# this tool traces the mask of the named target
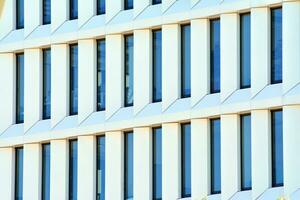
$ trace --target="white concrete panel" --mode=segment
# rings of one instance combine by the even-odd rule
[[[254,96],[268,84],[270,83],[270,13],[269,8],[252,8],[251,11],[251,86],[252,96]]]
[[[14,176],[15,170],[15,153],[14,148],[0,148],[0,175],[1,179],[0,184],[0,195],[2,199],[9,200],[14,200],[14,184],[15,174]]]
[[[162,11],[165,12],[170,6],[176,2],[176,0],[162,0]]]
[[[14,54],[10,53],[5,53],[7,54],[0,54],[0,67],[0,80],[0,94],[1,98],[0,109],[1,110],[0,115],[1,120],[0,127],[0,132],[2,132],[6,129],[12,124],[14,123],[15,119],[15,84],[16,86],[15,79],[15,71],[16,73],[15,64],[15,58]]]
[[[151,128],[147,127],[148,128],[134,128],[134,182],[133,180],[134,186],[134,199],[138,199],[151,200],[152,198],[152,133]]]
[[[106,38],[106,94],[106,118],[110,117],[119,109],[123,106],[123,93],[124,95],[123,86],[124,78],[123,74],[124,70],[123,64],[124,66],[123,59],[124,55],[123,54],[123,46],[124,46],[123,42],[124,40],[122,35],[107,35]]]
[[[270,118],[270,112],[267,110],[255,110],[251,112],[252,146],[251,145],[252,153],[252,199],[256,199],[267,189],[271,186],[271,141]]]
[[[177,199],[181,198],[181,143],[180,124],[175,123],[162,124],[162,199]]]
[[[153,0],[135,0],[134,3],[134,15],[137,16],[147,7],[150,5],[151,5],[152,1]]]
[[[50,184],[50,199],[53,200],[58,200],[56,199],[64,200],[68,200],[68,191],[69,187],[68,183],[69,173],[68,166],[69,160],[68,162],[69,156],[69,145],[67,140],[52,140],[51,143],[51,158],[50,165],[51,169],[50,178],[51,179]]]
[[[96,41],[92,39],[87,40],[79,40],[78,43],[78,100],[78,113],[79,123],[86,119],[92,112],[96,111],[96,101],[97,97],[96,96],[97,84],[96,80],[97,72],[96,47]]]
[[[67,20],[68,20],[69,16],[69,0],[51,0],[51,28],[52,32],[56,32],[54,31],[60,26]]]
[[[41,24],[42,18],[42,1],[40,0],[26,0],[24,4],[24,24],[25,36],[27,36],[36,28]]]
[[[192,199],[201,199],[206,197],[210,192],[210,136],[209,119],[192,119],[191,122],[191,171]]]
[[[0,25],[1,29],[0,34],[0,39],[1,39],[7,35],[8,33],[14,29],[15,29],[15,1],[9,0],[5,0],[7,1],[2,1],[0,4]]]
[[[295,2],[287,2],[283,3],[282,18],[282,23],[283,27],[282,32],[282,37],[283,44],[282,42],[283,62],[283,91],[286,92],[296,85],[296,84],[300,82],[300,68],[296,66],[300,66],[300,27],[300,1]]]
[[[239,117],[236,113],[231,115],[221,115],[221,131],[222,135],[221,140],[221,186],[222,192],[221,196],[223,200],[227,200],[231,197],[237,192],[239,191],[240,181],[240,136],[239,121]]]
[[[24,164],[23,171],[24,169],[23,178],[23,199],[26,200],[39,200],[41,199],[42,187],[42,181],[41,183],[42,177],[42,155],[41,146],[38,142],[37,144],[25,144],[24,147]]]
[[[135,30],[134,33],[134,112],[135,114],[142,110],[145,106],[151,102],[152,82],[152,55],[151,41],[152,35],[152,31],[148,29],[146,30]]]
[[[295,159],[299,156],[300,146],[300,138],[299,131],[300,125],[299,121],[300,113],[300,105],[294,106],[284,106],[283,109],[283,148],[284,156],[283,154],[284,172],[284,190],[285,196],[289,196],[298,189],[300,188],[300,177],[299,173],[300,163],[299,159]]]
[[[239,50],[240,52],[239,43],[239,16],[236,12],[232,14],[222,14],[220,18],[221,23],[220,27],[221,33],[221,42],[220,47],[221,53],[220,57],[221,67],[221,101],[223,101],[236,90],[238,89],[239,85]]]
[[[90,18],[96,14],[97,7],[96,9],[97,4],[97,0],[78,0],[78,27],[80,27],[86,23]]]
[[[69,109],[69,101],[68,103],[69,97],[69,46],[66,44],[60,44],[56,45],[52,45],[51,48],[51,120],[52,126],[54,126],[65,117],[68,115]]]
[[[79,137],[78,138],[78,200],[92,200],[96,199],[96,137],[92,136],[81,136]]]
[[[180,26],[177,24],[171,24],[169,25],[163,25],[162,28],[162,109],[165,110],[177,99],[180,98]]]
[[[205,95],[209,93],[209,82],[210,64],[209,37],[210,39],[209,32],[209,19],[197,19],[191,21],[191,98],[192,106],[199,102]]]
[[[39,49],[26,49],[24,52],[25,73],[24,74],[25,79],[24,88],[25,92],[24,99],[24,130],[25,132],[32,127],[35,123],[41,119],[42,111],[42,102],[43,94],[42,75],[43,71],[42,60],[42,51]]]
[[[122,10],[123,10],[123,4],[124,6],[123,0],[116,0],[112,1],[106,0],[106,22],[108,22],[112,20],[112,18]]]
[[[106,199],[121,200],[125,199],[124,198],[124,155],[123,151],[124,147],[124,136],[122,132],[118,131],[116,132],[108,132],[107,131],[105,141],[106,139],[106,163],[105,167],[106,171],[106,177],[110,177],[105,179],[105,184],[105,189]]]

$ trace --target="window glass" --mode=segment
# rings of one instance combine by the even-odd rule
[[[101,136],[97,138],[97,200],[105,200],[105,137],[103,136]]]
[[[211,93],[219,93],[220,91],[220,20],[218,19],[214,20],[211,20],[210,25],[210,72],[210,87]]]
[[[23,148],[16,148],[15,151],[15,200],[23,200]]]
[[[97,109],[98,111],[102,111],[105,110],[105,91],[106,85],[105,68],[106,64],[105,53],[106,55],[105,48],[105,40],[99,40],[97,44]]]
[[[78,113],[78,45],[76,44],[72,45],[70,45],[70,115],[77,115]]]
[[[23,29],[24,27],[24,0],[16,0],[16,29]]]
[[[211,194],[216,194],[221,193],[221,144],[220,125],[220,119],[215,119],[211,120]]]
[[[50,144],[43,144],[42,147],[42,200],[50,200]]]
[[[51,22],[51,0],[43,0],[43,22],[44,26],[46,24],[50,24]]]
[[[22,53],[16,55],[16,63],[17,73],[16,80],[17,84],[16,93],[16,122],[17,124],[25,122],[24,121],[24,54]]]
[[[133,35],[127,35],[129,36],[125,36],[125,107],[132,106],[133,106],[134,101],[133,98],[133,75],[134,71],[133,64],[133,47],[134,43],[133,39]]]
[[[70,20],[78,19],[78,0],[70,0]]]
[[[182,176],[182,190],[181,188],[182,197],[191,197],[191,129],[190,124],[182,124],[181,129],[181,146],[182,164],[181,169],[182,173],[181,178]]]
[[[69,148],[70,155],[69,156],[69,200],[77,200],[77,181],[78,161],[77,144],[77,140],[71,140],[69,144],[70,145]]]
[[[51,49],[44,49],[43,52],[43,119],[50,119],[51,117]]]
[[[153,31],[153,102],[160,102],[162,99],[162,34],[161,30],[155,30],[157,31]]]
[[[105,8],[106,10],[105,6],[106,8],[105,1],[106,0],[97,0],[97,13],[98,15],[105,14]]]
[[[126,133],[125,134],[125,199],[128,200],[132,200],[133,198],[133,147],[133,134],[132,132],[128,132]]]
[[[161,4],[161,0],[152,0],[152,5],[159,4]]]
[[[160,128],[154,128],[153,131],[153,200],[161,200],[162,198],[162,129]]]
[[[191,95],[191,62],[191,46],[190,25],[184,25],[182,26],[181,27],[181,97],[183,98],[192,96]]]
[[[125,0],[125,7],[124,5],[125,10],[133,9],[133,0]]]

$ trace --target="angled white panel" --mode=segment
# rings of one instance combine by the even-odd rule
[[[0,39],[1,39],[7,35],[8,33],[14,29],[15,29],[15,8],[15,1],[9,0],[5,0],[7,1],[1,1],[0,4],[0,16],[1,14],[0,21],[0,25],[1,29],[0,34]]]
[[[152,1],[153,0],[135,0],[134,3],[134,15],[137,16],[148,6],[151,5]]]
[[[87,22],[90,18],[96,14],[96,12],[97,0],[78,0],[78,26],[80,27]]]
[[[122,10],[123,10],[124,0],[116,0],[112,1],[106,0],[106,22],[108,22],[117,14]]]
[[[26,0],[24,4],[24,24],[25,36],[29,35],[32,31],[40,25],[42,20],[42,1],[40,0]]]
[[[66,21],[69,19],[69,0],[51,0],[51,28],[52,32],[53,32]]]
[[[162,0],[162,7],[164,13],[172,4],[176,2],[176,0]]]
[[[0,175],[1,179],[0,184],[0,195],[2,199],[9,200],[14,200],[14,191],[15,171],[15,153],[14,148],[0,148],[0,164],[1,162],[0,169]]]

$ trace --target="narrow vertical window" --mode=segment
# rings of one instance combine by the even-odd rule
[[[162,131],[161,127],[157,128],[154,128],[153,131],[153,175],[153,200],[161,200],[162,198]]]
[[[42,147],[42,200],[50,200],[50,144],[43,144]]]
[[[105,4],[105,0],[97,0],[97,15],[100,15],[105,14],[106,5]]]
[[[191,129],[190,124],[182,124],[181,127],[181,156],[182,154],[181,163],[182,163],[181,172],[182,181],[181,188],[182,186],[181,193],[182,193],[181,196],[183,198],[187,197],[191,197]]]
[[[105,90],[106,84],[105,67],[106,63],[105,56],[106,52],[105,51],[105,41],[103,38],[102,40],[98,40],[97,45],[97,111],[101,111],[105,110]]]
[[[152,0],[152,5],[161,4],[161,0]]]
[[[282,122],[283,124],[282,117],[282,112],[283,111],[280,110],[276,111],[272,111],[271,114],[271,122],[272,142],[272,186],[274,187],[283,186],[284,175],[283,172],[283,131]]]
[[[125,0],[124,5],[124,9],[126,10],[133,9],[133,0]]]
[[[125,170],[124,168],[125,174],[125,185],[124,189],[125,193],[125,200],[128,200],[133,199],[133,147],[133,132],[128,132],[126,133],[125,134]]]
[[[161,30],[157,30],[153,31],[153,90],[153,102],[158,102],[162,101],[162,34]]]
[[[271,10],[271,84],[281,83],[282,81],[282,9],[280,8],[276,8]]]
[[[77,115],[78,113],[78,45],[76,44],[72,44],[74,45],[70,45],[70,115]]]
[[[43,119],[50,119],[51,117],[51,49],[44,49],[43,52]]]
[[[220,119],[212,119],[211,122],[211,194],[217,194],[221,193],[221,144],[220,125]]]
[[[17,124],[25,122],[24,121],[24,54],[22,53],[18,54],[16,54],[16,122]]]
[[[240,15],[240,87],[241,89],[246,88],[250,88],[251,86],[251,17],[250,13],[248,13]]]
[[[77,146],[77,140],[71,140],[69,143],[69,200],[77,200],[77,177],[78,161],[77,151],[78,153]]]
[[[190,97],[191,95],[191,50],[191,44],[190,29],[190,25],[182,25],[181,28],[181,97],[183,98]]]
[[[69,16],[70,20],[78,19],[78,0],[70,0],[70,13],[69,11],[70,18]]]
[[[241,123],[241,172],[241,190],[251,190],[252,186],[252,182],[251,161],[251,117],[250,113],[245,115],[241,115],[241,119],[240,117]]]
[[[210,23],[210,92],[213,93],[219,93],[220,91],[220,20],[218,19],[214,20],[211,20]]]
[[[15,200],[22,200],[23,198],[23,148],[16,148],[15,151]]]
[[[16,29],[23,29],[24,27],[24,0],[16,0]]]
[[[43,0],[43,23],[44,25],[52,23],[51,22],[51,0]]]
[[[125,79],[125,103],[125,107],[133,106],[134,101],[133,98],[133,75],[134,71],[133,64],[133,47],[134,43],[133,39],[133,35],[128,35],[126,36],[125,37]]]
[[[97,177],[97,200],[105,200],[105,136],[101,136],[97,138]]]

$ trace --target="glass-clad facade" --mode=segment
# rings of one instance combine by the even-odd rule
[[[152,95],[153,101],[154,102],[158,102],[162,101],[162,34],[161,30],[157,30],[153,31],[153,74],[153,87],[152,92],[153,90],[153,97]]]
[[[16,0],[16,29],[23,29],[24,27],[24,0]]]
[[[71,45],[70,46],[70,107],[69,111],[70,115],[77,115],[78,113],[78,46],[77,44],[73,44]]]
[[[133,132],[126,132],[125,135],[125,143],[124,147],[125,147],[124,151],[125,153],[124,158],[125,158],[124,162],[125,166],[124,172],[125,177],[124,178],[125,182],[124,183],[124,199],[127,200],[132,200],[133,198],[133,169],[133,147],[134,149],[133,142]]]
[[[105,136],[101,136],[97,137],[97,174],[96,172],[97,178],[97,200],[105,200]]]
[[[50,200],[50,158],[51,160],[50,153],[50,144],[43,144],[42,147],[42,200]]]
[[[78,0],[70,0],[70,4],[68,5],[70,5],[69,14],[69,19],[71,20],[78,19]]]
[[[152,147],[153,155],[153,181],[152,179],[153,187],[153,200],[161,200],[162,198],[162,128],[160,127],[158,128],[153,128],[153,149]]]
[[[15,149],[15,200],[23,200],[23,148],[21,147]]]
[[[24,121],[24,54],[22,53],[18,54],[16,54],[16,122],[17,124],[25,122]]]
[[[105,110],[105,106],[106,102],[105,103],[106,85],[106,62],[105,57],[106,59],[105,40],[103,39],[97,41],[97,111],[101,111]]]
[[[183,198],[187,197],[191,197],[191,128],[190,124],[182,124],[181,127],[181,197]]]
[[[77,183],[78,179],[77,175],[78,169],[78,151],[77,140],[70,140],[69,145],[69,200],[77,200]]]
[[[43,119],[50,119],[51,117],[51,50],[50,48],[48,49],[44,49],[43,52]]]
[[[221,193],[221,146],[220,119],[212,119],[210,123],[210,132],[211,136],[210,140],[211,142],[211,153],[210,151],[211,157],[211,194],[217,194]]]
[[[43,0],[43,23],[44,25],[52,23],[51,22],[51,0]]]
[[[181,97],[183,98],[190,97],[191,95],[191,38],[190,25],[182,25],[181,28]]]
[[[210,93],[219,93],[220,91],[220,19],[215,19],[210,21]]]
[[[125,107],[133,106],[134,101],[133,96],[134,96],[133,91],[133,86],[134,88],[133,82],[134,78],[133,75],[134,71],[133,54],[134,49],[133,51],[134,44],[133,35],[126,35],[125,38],[125,75],[124,80],[125,78],[125,85],[124,83],[125,89],[125,101],[124,103]]]

